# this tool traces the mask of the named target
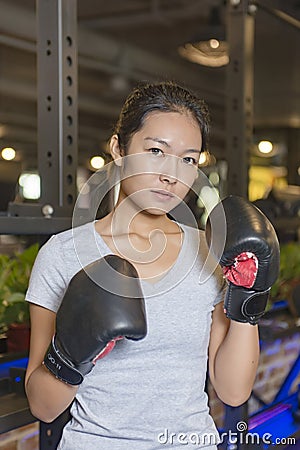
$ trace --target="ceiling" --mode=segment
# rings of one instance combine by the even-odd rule
[[[84,166],[90,156],[99,153],[110,134],[123,101],[132,86],[140,80],[153,80],[170,77],[200,92],[210,108],[212,123],[211,150],[218,158],[223,156],[225,144],[225,103],[226,97],[225,82],[226,68],[208,68],[185,61],[178,55],[177,49],[179,45],[196,38],[201,28],[207,26],[211,7],[220,5],[225,24],[225,2],[219,0],[94,0],[78,0],[78,43],[79,65],[78,75],[79,161]],[[10,145],[16,149],[18,158],[24,168],[35,168],[37,164],[37,112],[36,43],[36,5],[34,0],[0,0],[0,146]],[[286,128],[293,127],[300,128],[300,59],[299,30],[258,7],[255,16],[254,80],[254,118],[255,134],[270,138],[274,135],[281,140]],[[264,4],[282,11],[300,20],[300,0],[261,0]],[[0,164],[0,177],[5,175]]]

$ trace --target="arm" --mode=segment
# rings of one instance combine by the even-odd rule
[[[209,350],[209,373],[212,384],[219,398],[225,403],[232,406],[237,406],[243,403],[249,398],[255,378],[256,374],[259,356],[259,348],[258,327],[245,323],[240,323],[226,318],[223,309],[223,303],[219,303],[215,308],[212,317],[212,323]]]
[[[258,363],[259,349],[258,322],[264,313],[271,287],[277,277],[279,270],[279,243],[274,229],[266,217],[252,204],[240,197],[228,196],[211,211],[206,229],[207,239],[213,254],[220,263],[224,276],[227,280],[224,305],[218,304],[213,313],[209,359],[210,375],[214,386],[221,399],[229,405],[236,406],[246,401],[250,395],[254,381]]]
[[[26,375],[25,386],[30,408],[33,415],[44,422],[51,422],[63,412],[72,402],[77,391],[77,387],[72,386],[62,382],[54,377],[42,364],[45,354],[55,330],[55,320],[56,314],[49,310],[31,303],[30,307],[31,327],[31,337],[29,359]]]
[[[135,340],[144,338],[147,331],[144,302],[138,276],[134,267],[127,261],[115,255],[107,255],[82,269],[71,280],[65,293],[57,314],[39,306],[31,305],[31,319],[32,327],[30,356],[26,379],[26,391],[32,413],[37,417],[46,422],[50,422],[63,412],[72,401],[77,392],[77,388],[83,381],[85,376],[93,370],[97,360],[108,354],[114,346],[116,341],[124,337]],[[118,288],[119,292],[114,293],[102,287],[104,280],[108,281],[106,287]],[[114,286],[110,283],[114,280]]]

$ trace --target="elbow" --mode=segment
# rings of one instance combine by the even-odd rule
[[[227,405],[233,407],[238,407],[245,403],[248,399],[250,397],[242,397],[238,398],[238,397],[236,398],[232,398],[221,400]]]
[[[29,389],[28,391],[28,386],[25,385],[25,390],[27,398],[29,408],[32,415],[38,420],[47,423],[51,423],[59,416],[61,412],[59,411],[51,405],[47,405],[42,399],[31,394]]]
[[[219,399],[225,404],[232,407],[238,407],[247,402],[250,397],[252,391],[248,392],[227,392],[229,391],[220,393],[216,392]]]
[[[47,412],[41,412],[37,411],[37,413],[34,409],[30,408],[31,412],[31,414],[35,417],[40,421],[46,423],[51,423],[59,416],[55,416],[45,413]]]
[[[36,405],[33,404],[29,402],[29,406],[31,414],[37,419],[40,421],[47,423],[50,423],[54,421],[58,416],[58,414],[51,414],[51,411],[47,410],[44,410]]]

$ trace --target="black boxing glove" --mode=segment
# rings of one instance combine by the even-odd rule
[[[240,322],[248,322],[253,325],[257,324],[260,318],[264,314],[271,287],[278,277],[279,271],[280,253],[278,240],[273,226],[263,213],[251,203],[241,197],[235,196],[229,196],[214,207],[209,216],[206,228],[206,237],[214,256],[218,259],[223,270],[224,275],[228,282],[228,288],[225,296],[224,311],[228,318]],[[220,230],[220,224],[224,223],[224,217],[226,221],[226,230]]]
[[[71,385],[77,385],[82,383],[84,376],[92,370],[97,360],[105,356],[114,346],[116,341],[124,337],[134,340],[140,340],[146,336],[147,330],[144,301],[139,279],[136,269],[126,260],[115,255],[109,255],[92,263],[80,271],[72,278],[64,296],[56,317],[56,332],[45,355],[43,364],[59,379]]]

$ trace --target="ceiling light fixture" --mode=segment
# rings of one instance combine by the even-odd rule
[[[202,28],[200,33],[194,41],[185,44],[179,47],[178,51],[180,55],[191,62],[210,67],[220,67],[229,64],[229,55],[228,44],[225,39],[225,31],[220,18],[220,8],[215,6],[211,8],[209,19],[209,25]]]

